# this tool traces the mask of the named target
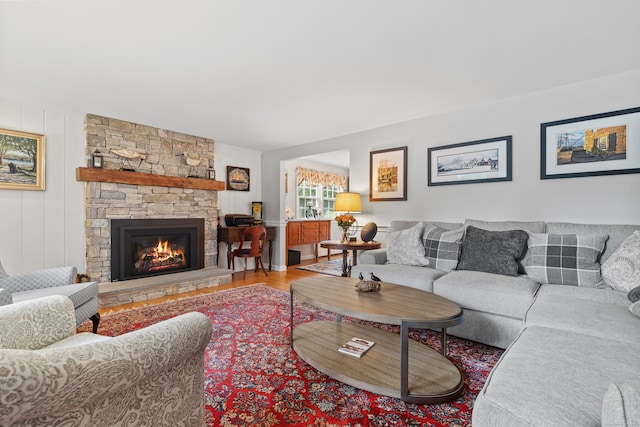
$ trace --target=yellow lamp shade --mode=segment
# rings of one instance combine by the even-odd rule
[[[334,207],[334,211],[339,212],[359,213],[362,211],[360,194],[351,192],[343,192],[337,194]]]

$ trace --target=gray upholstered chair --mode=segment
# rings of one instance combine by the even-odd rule
[[[74,305],[77,327],[91,318],[93,325],[93,332],[97,333],[100,317],[98,310],[98,282],[75,283],[77,272],[76,267],[64,267],[43,269],[12,276],[7,275],[0,262],[0,305],[9,304],[51,295],[61,295],[69,297]]]
[[[195,312],[184,314],[120,336],[108,337],[91,333],[77,333],[74,308],[69,298],[57,295],[0,306],[0,426],[66,425],[99,427],[114,426],[204,426],[204,354],[212,333],[211,320],[203,314]]]

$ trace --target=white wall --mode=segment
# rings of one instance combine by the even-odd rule
[[[84,223],[84,184],[75,180],[75,167],[85,166],[84,147],[84,115],[79,113],[61,112],[53,109],[0,99],[0,127],[43,134],[45,135],[45,191],[0,190],[0,261],[10,275],[44,268],[75,265],[81,273],[85,267]]]
[[[359,215],[359,222],[374,221],[384,227],[393,219],[425,219],[462,222],[466,218],[493,220],[535,220],[592,223],[640,223],[640,174],[633,174],[545,180],[540,180],[540,123],[640,106],[640,69],[635,71],[579,83],[482,106],[414,120],[344,136],[263,153],[263,201],[275,205],[284,199],[271,188],[282,188],[281,160],[344,149],[350,150],[350,189],[363,195],[363,214]],[[509,182],[484,183],[427,187],[427,148],[500,136],[513,135],[513,180]],[[369,153],[374,150],[408,145],[408,200],[400,202],[368,202]],[[283,215],[273,211],[266,214],[267,220],[282,221]],[[284,249],[282,248],[273,264],[283,264]]]
[[[222,181],[226,182],[226,170],[227,166],[234,166],[238,167],[249,168],[250,172],[250,182],[249,191],[238,191],[226,190],[218,193],[218,208],[221,212],[221,224],[224,225],[224,215],[229,213],[244,214],[251,214],[251,201],[261,201],[262,193],[261,160],[261,153],[257,151],[241,148],[226,144],[220,143],[216,141],[214,144],[214,168],[216,172],[216,180]],[[227,268],[227,246],[221,243],[218,258],[218,267]],[[275,208],[266,204],[263,207],[263,212],[267,213]],[[236,270],[241,270],[244,266],[241,261],[236,264]],[[249,263],[249,268],[253,267],[253,259]],[[265,258],[265,266],[267,262]]]

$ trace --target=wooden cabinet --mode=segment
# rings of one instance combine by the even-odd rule
[[[317,259],[318,256],[318,243],[321,241],[330,239],[330,220],[294,220],[287,223],[287,249],[293,246],[312,244],[314,245],[314,254]]]

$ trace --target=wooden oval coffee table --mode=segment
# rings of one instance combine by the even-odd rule
[[[294,281],[291,285],[291,346],[301,358],[315,368],[329,376],[352,386],[412,403],[439,403],[453,400],[462,393],[463,384],[461,372],[446,356],[446,329],[462,322],[462,310],[456,303],[431,293],[404,286],[383,282],[380,292],[357,292],[354,286],[358,279],[326,276],[317,276]],[[293,310],[295,298],[311,305],[337,314],[337,321],[314,321],[301,324],[294,328]],[[412,328],[440,328],[442,333],[440,353],[423,344],[408,338],[408,331]],[[374,341],[375,345],[360,359],[339,353],[338,348],[354,337]],[[364,320],[400,326],[400,335],[374,327],[341,321],[341,315]]]

